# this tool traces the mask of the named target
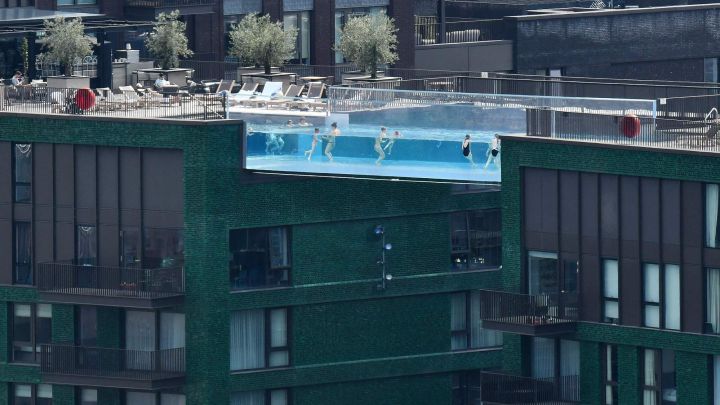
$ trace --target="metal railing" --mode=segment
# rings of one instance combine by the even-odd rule
[[[42,86],[0,86],[0,111],[46,114],[60,114],[86,116],[99,116],[152,119],[209,120],[226,118],[227,99],[225,95],[215,94],[165,93],[130,93],[112,92],[108,90],[96,91],[84,89],[49,88]],[[92,91],[93,95],[87,93]]]
[[[155,8],[178,7],[194,6],[205,5],[212,5],[218,2],[217,0],[127,0],[127,6],[132,7],[148,7]]]
[[[554,294],[533,295],[487,290],[480,290],[480,319],[519,325],[527,325],[538,326],[574,322],[578,320],[579,312],[577,295],[568,293]]]
[[[37,279],[38,291],[43,292],[101,297],[160,298],[181,295],[185,293],[184,276],[184,271],[183,267],[148,269],[85,265],[81,265],[70,263],[39,263],[37,267]]]
[[[67,376],[112,378],[116,379],[149,380],[156,380],[182,377],[185,373],[185,348],[177,348],[161,350],[136,350],[90,347],[84,347],[60,344],[42,344],[41,349],[40,364],[42,373]]]
[[[504,20],[500,19],[486,19],[482,20],[474,20],[450,21],[445,23],[445,35],[443,39],[441,32],[441,23],[429,21],[418,21],[415,25],[415,29],[416,45],[433,45],[443,43],[460,43],[511,39],[508,27]]]
[[[575,375],[549,379],[538,379],[491,372],[480,372],[480,387],[482,403],[486,405],[495,404],[536,404],[559,405],[580,402],[579,383],[579,376]]]

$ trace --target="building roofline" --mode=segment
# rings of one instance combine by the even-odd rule
[[[73,115],[36,113],[28,112],[0,112],[0,118],[6,117],[25,118],[33,118],[45,120],[69,120],[92,121],[133,123],[152,124],[191,126],[219,126],[238,125],[243,124],[244,120],[230,119],[200,120],[177,119],[171,118],[145,118],[123,117],[99,116]]]
[[[619,15],[672,12],[701,10],[712,9],[720,9],[720,3],[712,3],[708,4],[686,5],[680,5],[638,8],[612,9],[589,9],[581,11],[570,11],[570,9],[548,9],[532,10],[535,12],[546,12],[549,14],[535,14],[515,16],[508,16],[503,18],[520,22],[533,20],[556,19],[578,18],[587,17],[603,17]]]

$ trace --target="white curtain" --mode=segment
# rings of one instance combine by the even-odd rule
[[[32,396],[32,389],[30,385],[19,384],[15,384],[14,386],[15,388],[14,393],[15,397],[20,398],[31,398]]]
[[[706,296],[707,294],[706,303],[707,323],[711,324],[713,333],[720,333],[720,269],[707,269],[706,290]]]
[[[603,260],[603,293],[605,298],[618,299],[619,297],[619,287],[618,260]],[[619,319],[619,306],[618,302],[610,300],[605,300],[604,307],[604,316],[607,318]]]
[[[477,348],[492,347],[502,345],[502,333],[496,331],[484,329],[480,317],[481,305],[480,292],[472,292],[470,295],[470,324],[471,348]]]
[[[680,297],[680,289],[681,285],[680,276],[680,267],[677,265],[665,265],[665,283],[664,287],[665,291],[664,307],[665,313],[665,327],[668,329],[672,329],[679,330],[681,325],[681,317],[680,310],[681,306]]]
[[[644,352],[644,386],[655,387],[659,384],[656,378],[655,350],[645,349]],[[657,405],[657,392],[653,389],[644,389],[643,394],[643,405]]]
[[[51,399],[53,398],[53,394],[52,385],[48,384],[38,384],[37,389],[37,396],[38,398]]]
[[[232,313],[230,329],[230,364],[231,370],[255,369],[265,367],[265,338],[264,333],[265,329],[264,310],[257,310],[237,311]]]
[[[536,337],[532,339],[532,377],[538,379],[551,379],[555,377],[555,339]]]
[[[660,327],[660,312],[659,308],[660,296],[660,267],[656,264],[645,264],[643,267],[643,298],[645,303],[644,307],[645,317],[645,326],[652,327]]]
[[[154,393],[140,392],[136,392],[128,391],[126,394],[126,405],[156,405],[156,397]]]
[[[713,356],[713,386],[714,400],[713,405],[720,405],[720,356],[715,355],[717,356]]]
[[[466,322],[466,293],[458,293],[451,296],[451,331],[459,331],[467,329]],[[453,334],[451,337],[451,350],[461,350],[467,348],[467,338],[466,334]]]
[[[560,366],[561,388],[562,398],[568,401],[579,400],[579,386],[578,388],[580,369],[580,342],[571,340],[560,340]]]
[[[287,390],[282,389],[284,390],[274,390],[270,392],[270,405],[286,405],[288,404],[288,400],[287,396],[288,396]]]
[[[247,392],[237,392],[232,394],[231,399],[231,405],[265,405],[265,391],[249,391]]]
[[[716,247],[716,240],[718,224],[718,215],[720,196],[720,185],[716,184],[706,184],[706,203],[705,207],[706,211],[706,245],[709,247]]]
[[[156,334],[155,313],[148,311],[127,311],[125,319],[125,346],[129,350],[126,354],[126,361],[127,367],[131,369],[148,370],[152,368],[152,363],[154,356],[152,352],[156,347]]]
[[[272,348],[282,348],[287,347],[287,309],[275,309],[270,311],[270,342]],[[272,367],[284,366],[289,364],[289,352],[286,350],[274,350],[269,357],[269,366]]]
[[[161,350],[185,347],[185,315],[181,313],[167,313],[163,312],[160,316],[160,348]]]
[[[161,393],[161,401],[160,405],[186,405],[186,400],[185,395],[179,394],[175,394]]]
[[[81,405],[98,405],[98,391],[95,389],[91,389],[83,388],[81,391]]]

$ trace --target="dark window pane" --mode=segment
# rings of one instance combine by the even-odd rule
[[[141,260],[140,255],[140,237],[138,229],[126,229],[121,232],[121,249],[122,253],[121,260],[121,265],[124,267],[134,267],[139,265]]]
[[[32,276],[32,236],[30,223],[26,222],[15,222],[15,238],[14,242],[15,252],[15,265],[14,280],[15,284],[22,284],[29,285],[33,283]]]
[[[288,228],[271,228],[267,229],[234,230],[230,232],[230,281],[232,289],[241,289],[263,287],[276,287],[289,285],[290,252],[289,254],[290,240]]]
[[[14,175],[15,187],[15,202],[30,202],[31,200],[32,163],[32,144],[14,144],[14,155],[15,171]]]
[[[52,306],[48,304],[37,304],[36,309],[36,344],[38,345],[45,343],[51,343],[52,329]]]
[[[460,213],[456,213],[452,214],[451,218],[451,222],[452,230],[451,228],[452,248],[453,251],[464,251],[468,249],[467,220],[467,214],[464,212]]]
[[[184,261],[184,246],[182,229],[146,229],[144,237],[144,250],[143,267],[148,268],[172,268],[182,266]]]
[[[478,211],[469,213],[470,243],[470,248],[469,269],[477,269],[497,267],[502,264],[501,257],[501,237],[500,210],[487,210],[485,211]]]
[[[94,226],[77,226],[77,265],[92,266],[97,265],[97,228]]]
[[[78,342],[81,346],[92,347],[97,346],[97,307],[91,306],[81,306],[78,310],[78,328],[77,326],[78,334]]]

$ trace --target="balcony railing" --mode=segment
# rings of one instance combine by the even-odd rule
[[[74,346],[58,344],[41,345],[41,371],[45,382],[60,384],[78,384],[96,386],[105,386],[121,388],[131,388],[154,389],[175,386],[184,382],[185,368],[185,348],[179,348],[148,351]]]
[[[580,399],[579,394],[579,378],[575,375],[561,377],[557,379],[537,379],[497,373],[483,372],[480,375],[481,399],[483,405],[504,404],[533,404],[560,405],[578,403]]]
[[[446,22],[445,27],[445,34],[444,39],[441,33],[441,25],[439,22],[427,21],[420,21],[416,22],[415,27],[416,45],[432,45],[442,43],[460,43],[495,40],[504,40],[511,39],[506,23],[501,19],[488,19],[484,20],[473,20]]]
[[[488,290],[480,290],[481,299],[480,318],[482,319],[484,328],[534,336],[553,335],[571,332],[575,330],[575,323],[578,319],[579,311],[577,295],[568,293],[556,294],[530,295]]]
[[[218,2],[215,0],[128,0],[126,4],[129,7],[163,8],[178,7],[184,7],[208,5],[212,5]]]
[[[70,263],[42,263],[37,265],[38,279],[38,289],[41,299],[50,302],[136,307],[141,308],[153,308],[176,305],[181,301],[185,291],[184,280],[184,271],[182,267],[149,269],[85,265]]]

